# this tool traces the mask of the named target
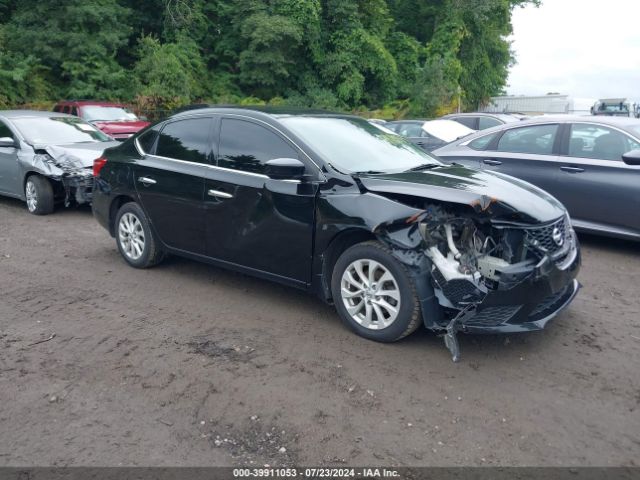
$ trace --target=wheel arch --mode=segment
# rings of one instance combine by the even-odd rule
[[[331,240],[320,256],[322,264],[321,269],[321,275],[322,291],[325,301],[332,302],[331,286],[331,280],[334,268],[337,261],[341,254],[349,248],[357,244],[368,241],[377,239],[373,233],[364,228],[350,228],[336,234]]]
[[[115,197],[112,201],[109,208],[109,232],[111,236],[115,236],[115,222],[117,213],[121,207],[127,203],[135,202],[136,200],[131,196],[127,194],[123,194]]]

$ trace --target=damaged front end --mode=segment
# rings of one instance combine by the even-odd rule
[[[571,302],[580,287],[576,279],[580,264],[580,255],[576,237],[567,215],[547,223],[536,224],[502,220],[490,213],[493,200],[485,198],[471,208],[467,205],[427,204],[421,212],[402,222],[395,222],[377,227],[375,233],[394,249],[394,255],[406,264],[417,265],[418,261],[406,257],[419,251],[427,266],[422,268],[422,276],[427,271],[431,287],[443,314],[435,317],[432,309],[423,309],[425,327],[444,333],[445,343],[456,362],[459,358],[457,332],[488,333],[508,333],[542,329],[550,319]]]
[[[65,206],[70,206],[72,199],[78,204],[90,203],[92,198],[93,182],[92,167],[86,165],[82,158],[80,158],[63,148],[54,146],[48,146],[35,149],[29,168],[58,183],[61,187],[59,193],[63,193]]]

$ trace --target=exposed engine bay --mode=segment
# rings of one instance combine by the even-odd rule
[[[539,306],[554,294],[554,302],[548,301],[550,308],[555,308],[565,297],[573,294],[568,287],[559,294],[554,291],[546,291],[548,278],[576,261],[576,239],[567,216],[546,224],[534,225],[510,220],[497,220],[491,215],[460,205],[427,204],[422,212],[406,221],[412,226],[393,233],[395,227],[387,226],[387,240],[398,245],[401,231],[409,238],[421,238],[420,249],[428,260],[430,279],[437,301],[445,313],[442,323],[431,328],[445,331],[444,338],[455,362],[459,359],[459,349],[456,334],[460,331],[468,331],[474,327],[518,331],[518,323],[508,326],[513,317],[533,321],[544,316],[545,310]]]

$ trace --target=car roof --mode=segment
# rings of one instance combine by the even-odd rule
[[[446,115],[441,118],[462,117],[470,117],[485,116],[497,118],[504,120],[508,122],[514,122],[520,119],[510,114],[501,113],[483,112],[466,112],[464,113],[455,113]]]
[[[405,120],[400,120],[390,121],[386,123],[393,124],[399,124],[403,123],[414,124],[422,124],[426,121],[430,121],[429,120],[423,119],[409,119]]]
[[[0,112],[0,116],[8,119],[25,118],[35,118],[42,117],[46,118],[53,117],[69,117],[76,118],[74,116],[62,113],[49,111],[27,110],[5,110]]]
[[[177,118],[197,114],[225,113],[232,114],[250,115],[256,118],[264,117],[276,119],[293,116],[304,116],[340,118],[361,118],[351,114],[316,109],[289,107],[258,106],[218,105],[197,105],[190,106],[178,111],[168,118]]]
[[[56,105],[67,105],[90,106],[108,106],[121,107],[125,104],[118,102],[101,101],[93,100],[64,100],[56,103]]]
[[[591,122],[620,127],[640,125],[640,120],[635,118],[628,117],[597,115],[565,115],[560,114],[556,115],[543,115],[529,118],[520,122],[522,124],[536,123],[552,121],[561,122]]]

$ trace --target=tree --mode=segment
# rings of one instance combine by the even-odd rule
[[[98,95],[110,97],[121,95],[126,90],[128,77],[115,58],[118,50],[125,45],[131,30],[127,23],[130,12],[115,0],[94,0],[90,3],[83,0],[67,0],[61,4],[35,0],[22,0],[18,4],[11,19],[4,29],[7,49],[18,55],[35,57],[41,65],[50,72],[50,80],[63,95],[80,97]]]
[[[167,108],[195,101],[268,102],[350,110],[380,109],[398,115],[433,116],[456,107],[460,101],[470,110],[504,88],[513,57],[507,38],[511,31],[512,9],[538,0],[277,0],[61,0],[58,4],[43,0],[0,0],[0,101],[6,105],[71,96],[132,101],[135,97],[156,108]]]

